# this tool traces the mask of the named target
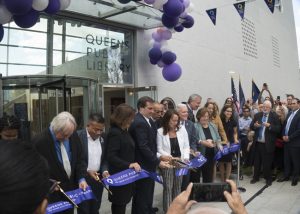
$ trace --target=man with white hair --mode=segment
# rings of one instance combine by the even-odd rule
[[[263,174],[267,185],[272,185],[271,169],[275,148],[275,143],[277,136],[281,129],[279,118],[275,112],[271,111],[272,107],[272,103],[267,99],[263,104],[263,111],[256,113],[249,127],[255,132],[254,140],[252,145],[254,148],[254,172],[253,179],[249,182],[254,185],[259,180],[261,165],[263,169]]]
[[[87,188],[87,184],[84,178],[87,171],[87,167],[84,160],[82,144],[75,130],[77,126],[75,119],[69,112],[61,112],[51,120],[50,126],[32,140],[37,150],[48,162],[50,173],[50,178],[60,182],[60,185],[63,190],[68,191],[80,188],[84,190]],[[61,193],[57,191],[49,195],[49,203],[60,201],[65,201],[65,199]],[[73,214],[73,208],[59,213]]]

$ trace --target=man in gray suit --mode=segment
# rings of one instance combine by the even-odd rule
[[[99,179],[98,175],[101,175],[100,178],[109,176],[107,163],[105,157],[106,149],[105,140],[103,139],[103,135],[105,126],[104,123],[104,119],[101,114],[96,113],[92,113],[89,117],[88,123],[86,128],[78,131],[78,135],[83,145],[83,151],[84,159],[88,167],[87,172],[86,180],[89,186],[91,186],[93,192],[97,200],[90,200],[82,202],[79,206],[78,214],[99,214],[99,210],[101,205],[101,201],[103,189],[103,187],[98,180]]]

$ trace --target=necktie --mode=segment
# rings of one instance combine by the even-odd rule
[[[65,147],[63,142],[60,142],[60,146],[62,158],[63,165],[66,172],[69,178],[70,178],[71,174],[71,167],[68,155]]]
[[[293,111],[288,119],[285,130],[285,135],[288,136],[288,134],[289,128],[293,119],[295,111],[294,113]]]
[[[266,123],[267,121],[267,115],[268,114],[264,113],[262,119],[262,125],[259,130],[259,137],[257,138],[262,139],[263,135],[263,132],[264,128],[263,123]]]

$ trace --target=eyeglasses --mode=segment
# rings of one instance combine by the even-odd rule
[[[226,112],[232,113],[232,111],[226,110]]]

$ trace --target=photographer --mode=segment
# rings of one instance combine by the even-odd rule
[[[274,103],[274,99],[268,87],[267,83],[264,83],[261,91],[258,97],[258,104],[262,104],[265,100],[269,100],[271,103],[273,108]],[[263,97],[263,93],[266,92],[267,94],[267,95]]]
[[[189,200],[189,197],[191,193],[193,185],[193,183],[190,183],[186,190],[184,191],[175,198],[171,204],[168,210],[167,214],[187,214],[193,204],[198,203],[195,201]],[[240,194],[238,193],[236,184],[231,180],[227,180],[225,181],[229,183],[231,187],[232,193],[225,191],[224,194],[225,197],[229,206],[234,214],[247,214],[247,211],[242,201]],[[197,208],[191,211],[196,214],[204,213],[214,213],[216,214],[221,213],[225,213],[221,210],[216,208],[204,207],[200,207],[202,208]]]

